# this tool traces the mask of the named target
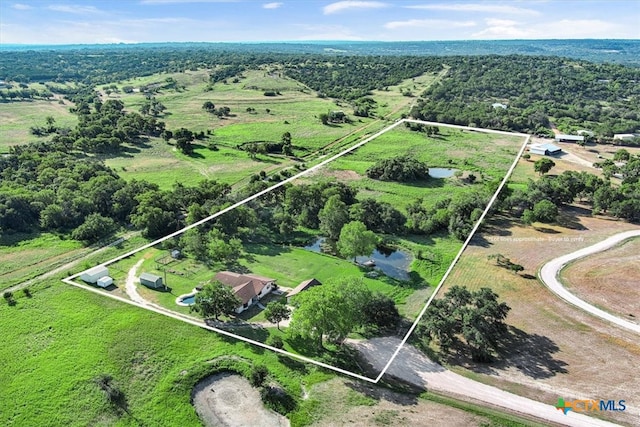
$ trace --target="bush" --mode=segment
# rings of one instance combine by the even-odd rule
[[[268,336],[270,337],[266,340],[266,344],[276,348],[280,349],[284,348],[284,343],[281,337],[279,336]]]
[[[249,380],[253,387],[259,387],[263,385],[269,373],[268,369],[262,365],[256,365],[251,369]]]
[[[294,399],[284,390],[282,388],[270,386],[266,386],[261,391],[261,398],[265,406],[283,415],[285,415],[295,410],[297,405]]]
[[[377,162],[365,172],[369,178],[387,181],[410,182],[429,179],[429,169],[426,164],[410,156],[399,156],[389,159],[385,159]]]

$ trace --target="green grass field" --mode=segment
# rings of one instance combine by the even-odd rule
[[[307,412],[300,398],[302,385],[308,386],[332,377],[312,366],[292,364],[272,353],[175,320],[64,285],[54,279],[32,290],[32,298],[18,296],[17,306],[11,307],[0,303],[0,322],[3,326],[3,344],[0,349],[3,368],[0,372],[2,409],[0,413],[0,424],[20,426],[37,425],[172,425],[193,426],[201,424],[190,402],[191,389],[200,377],[206,376],[212,367],[207,361],[232,354],[237,358],[268,366],[271,376],[287,390],[300,405],[298,418],[305,421]],[[130,413],[119,416],[109,405],[94,381],[101,374],[110,374],[126,397]]]
[[[8,287],[34,276],[40,272],[48,271],[53,263],[59,263],[79,253],[83,253],[82,244],[77,241],[62,238],[50,233],[26,235],[22,233],[18,233],[11,235],[3,235],[0,239],[0,290]]]
[[[102,156],[107,166],[112,168],[122,177],[127,180],[135,179],[148,181],[157,184],[163,189],[170,189],[175,182],[179,182],[185,185],[196,185],[203,179],[211,179],[230,184],[234,184],[246,178],[267,168],[292,163],[281,157],[262,155],[258,155],[255,160],[250,159],[245,152],[235,149],[220,146],[218,151],[213,151],[200,143],[196,142],[193,155],[187,156],[177,151],[174,146],[169,144],[158,138],[153,138],[142,146],[131,146],[127,147],[128,154],[116,156]]]
[[[0,103],[0,154],[4,153],[8,153],[10,146],[24,144],[30,142],[48,139],[37,137],[31,134],[29,130],[31,126],[44,126],[46,117],[51,115],[56,121],[56,125],[62,127],[74,127],[77,123],[77,117],[68,111],[71,104],[67,101],[63,104],[59,104],[57,100],[43,101],[45,100],[38,100],[34,101],[20,101],[16,102]]]

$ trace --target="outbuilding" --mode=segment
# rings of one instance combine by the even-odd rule
[[[311,287],[321,285],[321,282],[314,278],[301,282],[298,286],[288,293],[287,297],[287,301],[291,303],[291,298],[299,293],[308,289]]]
[[[553,144],[549,143],[543,144],[534,144],[530,146],[529,150],[530,154],[545,155],[545,156],[558,154],[563,150],[561,148]]]
[[[560,142],[584,142],[585,138],[581,135],[573,135],[561,134],[557,134],[555,137],[555,141]]]
[[[106,276],[99,278],[96,284],[100,287],[105,288],[113,284],[113,279],[109,276]]]
[[[140,276],[140,283],[143,285],[153,289],[159,289],[164,287],[162,277],[149,273],[142,273]]]
[[[109,275],[108,268],[102,265],[100,265],[87,270],[81,274],[80,279],[85,282],[95,284],[101,278]]]

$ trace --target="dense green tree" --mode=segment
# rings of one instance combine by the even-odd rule
[[[223,284],[218,281],[207,282],[196,295],[194,304],[191,306],[191,310],[200,313],[206,320],[212,317],[218,321],[220,316],[225,315],[229,316],[235,313],[235,309],[243,303],[234,293],[232,288]]]
[[[401,318],[393,300],[389,297],[380,293],[374,293],[366,302],[362,308],[365,320],[364,319],[365,324],[370,325],[382,330],[393,328],[397,326]]]
[[[411,156],[399,156],[394,158],[379,160],[365,172],[369,178],[387,181],[412,182],[429,179],[429,167],[423,162]]]
[[[350,278],[343,278],[325,283],[321,286],[315,286],[295,296],[293,304],[296,308],[293,312],[289,330],[290,334],[312,339],[320,349],[325,338],[333,342],[341,343],[346,336],[357,328],[363,325],[365,320],[362,309],[363,305],[371,298],[371,293],[360,279]]]
[[[616,161],[626,161],[630,160],[631,156],[631,155],[628,150],[624,149],[618,149],[614,154],[613,160]]]
[[[439,345],[442,351],[446,352],[462,338],[469,349],[473,360],[481,362],[490,362],[492,352],[496,351],[501,338],[508,331],[504,321],[510,309],[507,304],[498,302],[498,295],[488,288],[481,288],[476,291],[470,291],[463,287],[457,285],[450,288],[445,294],[443,298],[433,300],[418,328],[418,335],[428,342],[435,340]]]
[[[343,227],[349,220],[349,215],[347,206],[341,199],[339,195],[334,195],[329,198],[322,209],[320,211],[318,215],[320,222],[320,230],[325,236],[332,240],[336,240],[340,237],[340,233]]]
[[[542,158],[534,162],[534,170],[537,172],[541,175],[543,175],[550,171],[555,165],[555,162],[545,157]]]
[[[371,231],[367,230],[366,226],[362,222],[356,221],[351,221],[343,226],[337,244],[337,248],[341,255],[347,258],[353,258],[354,262],[355,262],[357,256],[368,256],[373,252],[378,242],[377,236]]]
[[[86,217],[85,221],[72,232],[71,236],[73,239],[83,241],[88,243],[92,243],[99,240],[99,239],[108,235],[113,232],[116,226],[115,222],[111,218],[102,216],[98,213],[93,213]]]
[[[279,330],[279,323],[284,320],[289,319],[291,315],[291,311],[284,303],[275,301],[268,304],[264,311],[264,315],[267,320],[271,323],[277,324],[276,325]]]
[[[558,215],[558,210],[557,206],[553,203],[547,200],[541,200],[534,205],[533,210],[533,215],[536,221],[546,223],[550,223],[555,222]]]

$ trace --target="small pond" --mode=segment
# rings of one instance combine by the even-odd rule
[[[356,258],[358,263],[362,264],[370,260],[375,261],[375,268],[390,277],[400,280],[409,280],[409,273],[412,257],[410,253],[400,250],[379,247],[369,256],[361,256]],[[315,252],[329,252],[325,246],[325,237],[319,237],[311,244],[304,247],[304,249]]]
[[[458,169],[448,168],[441,168],[435,167],[433,168],[429,168],[429,175],[434,178],[447,178],[453,176],[457,170]]]

